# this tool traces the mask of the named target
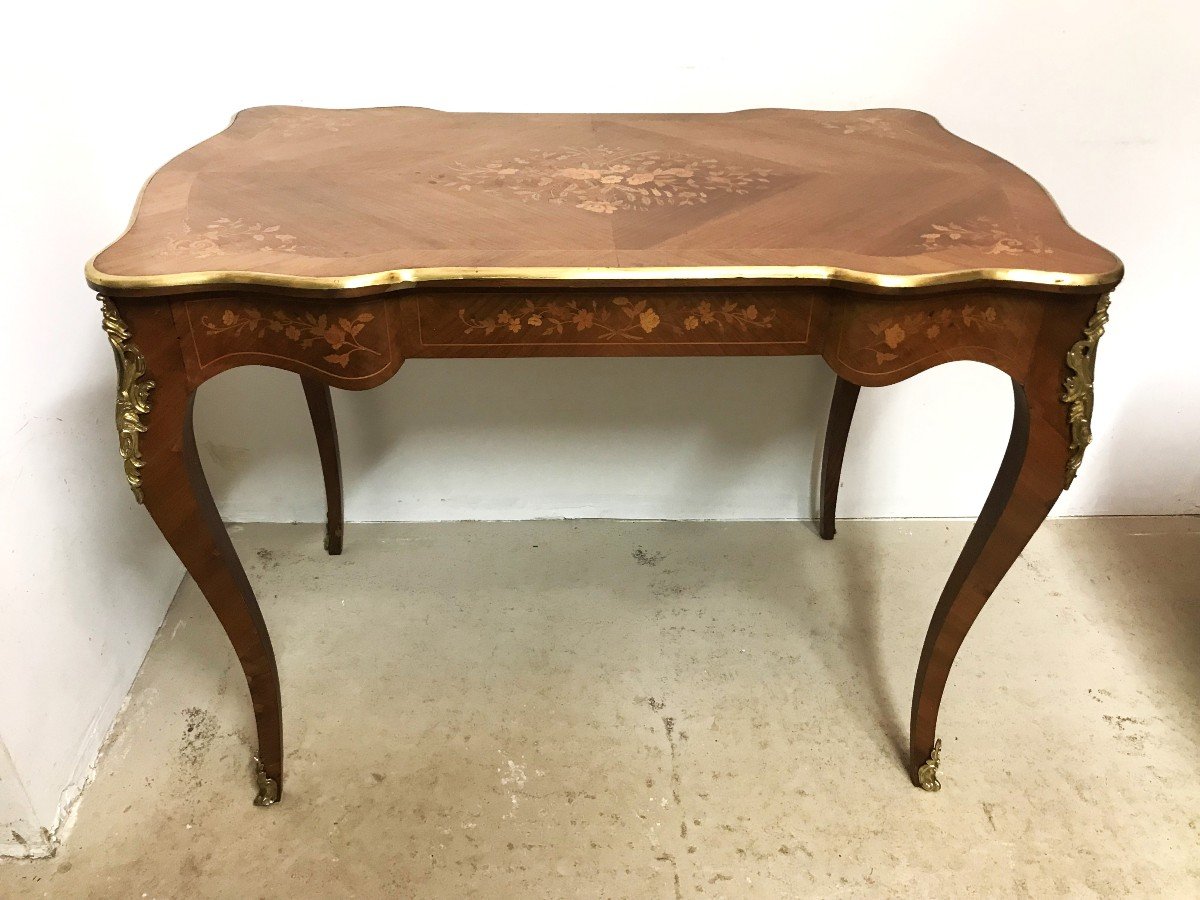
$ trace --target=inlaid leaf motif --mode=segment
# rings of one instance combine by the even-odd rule
[[[187,235],[170,240],[161,254],[167,256],[184,256],[202,258],[226,254],[238,254],[260,252],[296,252],[297,240],[293,235],[282,233],[280,225],[264,225],[258,222],[249,222],[241,218],[233,219],[223,217],[210,224],[200,233],[189,231]]]
[[[1046,245],[1039,234],[1020,239],[1008,233],[996,222],[985,217],[977,217],[964,225],[952,222],[931,225],[932,231],[921,236],[923,248],[928,251],[944,251],[959,246],[980,250],[989,255],[1018,255],[1022,254],[1043,255],[1053,254],[1054,250]]]
[[[271,126],[278,129],[283,137],[288,138],[302,137],[327,133],[335,133],[355,125],[356,121],[353,117],[344,115],[340,116],[324,111],[297,109],[283,112],[276,116]]]
[[[238,310],[225,309],[217,323],[206,316],[201,319],[201,325],[209,336],[226,333],[236,336],[249,335],[262,339],[269,332],[280,334],[288,341],[299,344],[303,348],[309,348],[319,341],[324,342],[332,352],[324,356],[324,360],[343,368],[347,367],[353,355],[361,351],[379,357],[379,352],[360,343],[357,338],[364,328],[376,318],[372,312],[362,312],[353,319],[339,318],[332,324],[325,314],[302,313],[299,317],[277,309],[265,316],[258,308],[246,306]]]
[[[716,309],[708,300],[693,305],[679,304],[653,305],[644,299],[634,301],[623,295],[605,300],[553,302],[539,304],[530,299],[512,309],[504,309],[494,315],[481,318],[468,316],[466,309],[459,309],[459,319],[466,326],[463,334],[488,336],[505,330],[515,335],[528,328],[538,336],[562,335],[568,326],[577,334],[593,331],[599,340],[638,341],[662,328],[681,336],[704,325],[721,334],[728,325],[746,333],[752,328],[771,329],[776,318],[775,309],[763,314],[753,303],[745,306],[729,300]]]
[[[862,134],[868,134],[886,137],[894,137],[908,130],[882,118],[870,116],[860,116],[850,119],[842,119],[822,123],[822,127],[845,135]]]
[[[932,343],[949,328],[960,327],[984,331],[1004,327],[995,308],[990,306],[980,309],[968,304],[960,308],[944,308],[931,312],[918,312],[899,317],[890,317],[867,324],[867,329],[877,341],[859,349],[860,353],[872,354],[877,365],[896,360],[900,355],[897,351],[915,339]]]

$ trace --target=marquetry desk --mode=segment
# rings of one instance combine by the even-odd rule
[[[117,424],[126,478],[214,609],[235,648],[249,685],[257,723],[259,805],[278,801],[282,784],[281,696],[276,663],[263,616],[215,507],[197,456],[191,418],[195,390],[206,380],[236,366],[267,364],[299,374],[317,436],[328,505],[326,549],[340,553],[343,527],[340,465],[329,387],[363,390],[386,382],[407,358],[821,354],[837,376],[823,454],[820,534],[830,539],[844,450],[859,387],[893,384],[946,361],[975,360],[997,367],[1013,379],[1014,411],[1011,439],[992,490],[934,611],[917,670],[911,714],[909,774],[925,790],[938,789],[938,708],[953,659],[985,602],[1078,470],[1090,433],[1094,354],[1122,268],[1115,256],[1071,230],[1044,189],[1014,166],[949,133],[927,114],[905,110],[814,112],[777,109],[706,115],[566,115],[462,114],[410,108],[340,110],[269,107],[243,111],[225,131],[170,161],[148,181],[126,234],[87,265],[87,281],[101,296],[104,323],[118,364]]]

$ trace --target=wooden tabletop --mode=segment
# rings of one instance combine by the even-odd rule
[[[704,284],[730,281],[828,283],[881,291],[1002,283],[1050,291],[1104,291],[1121,280],[1118,258],[1070,228],[1045,190],[1015,166],[947,132],[929,114],[896,109],[831,112],[769,109],[720,114],[561,115],[452,113],[416,108],[336,110],[264,106],[240,112],[227,129],[172,160],[148,181],[128,232],[88,264],[87,278],[98,291],[131,295],[236,285],[265,285],[300,291],[372,292],[436,281],[495,283],[666,281]]]

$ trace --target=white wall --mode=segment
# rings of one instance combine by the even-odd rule
[[[742,2],[719,7],[610,0],[603,4],[256,4],[213,1],[200,6],[156,3],[24,6],[26,20],[0,58],[5,95],[3,257],[8,342],[3,363],[0,676],[0,836],[15,829],[33,844],[77,788],[168,604],[180,570],[124,487],[111,424],[112,370],[95,303],[80,279],[82,261],[121,231],[141,181],[175,152],[220,129],[236,109],[273,102],[333,106],[405,104],[480,110],[721,110],[760,106],[843,108],[910,106],[934,112],[951,129],[1008,157],[1042,180],[1080,231],[1119,253],[1129,268],[1100,351],[1094,447],[1057,514],[1197,513],[1200,386],[1193,347],[1195,290],[1183,270],[1200,247],[1200,180],[1192,176],[1199,138],[1199,14],[1193,4],[1108,0],[825,5]],[[573,516],[762,518],[808,515],[814,455],[832,379],[814,359],[411,362],[389,385],[364,395],[338,394],[351,519]],[[864,392],[847,462],[843,510],[847,516],[967,516],[977,512],[1003,448],[1010,401],[1003,375],[963,362],[935,370],[901,386]],[[319,520],[323,513],[315,455],[295,377],[241,369],[202,390],[197,426],[216,493],[227,519]]]

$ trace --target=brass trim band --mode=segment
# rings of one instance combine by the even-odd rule
[[[424,283],[453,282],[541,281],[571,283],[606,281],[693,281],[710,285],[714,281],[764,280],[816,282],[848,286],[859,285],[884,290],[904,290],[971,283],[991,282],[1049,288],[1086,288],[1113,287],[1122,279],[1123,267],[1104,274],[1075,274],[1031,269],[1009,268],[970,269],[911,275],[883,274],[830,266],[561,267],[443,267],[394,269],[357,275],[333,276],[304,276],[249,271],[219,270],[152,275],[121,276],[105,274],[96,268],[94,257],[85,267],[85,279],[97,290],[146,291],[208,287],[261,286],[292,290],[341,291],[380,287],[390,291]]]

